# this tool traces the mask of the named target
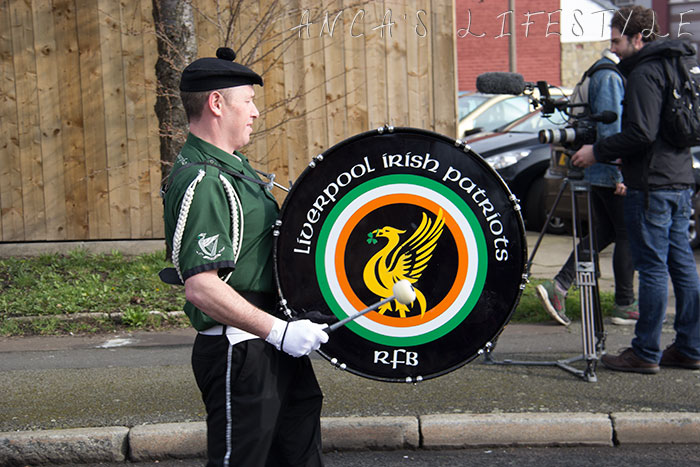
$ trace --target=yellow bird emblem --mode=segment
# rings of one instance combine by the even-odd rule
[[[390,297],[393,293],[392,288],[395,283],[404,279],[413,284],[422,317],[426,311],[426,300],[424,295],[415,285],[428,265],[438,241],[443,232],[444,218],[442,208],[433,222],[423,211],[421,223],[414,233],[406,240],[401,243],[401,235],[407,232],[390,226],[385,226],[375,230],[368,234],[368,244],[377,243],[376,238],[386,238],[387,242],[381,250],[372,256],[364,267],[363,278],[368,289],[373,293],[382,298]],[[400,317],[405,318],[410,308],[394,300],[382,306],[376,311],[381,314],[394,309],[398,312]]]

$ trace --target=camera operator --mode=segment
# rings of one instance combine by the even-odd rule
[[[615,241],[613,257],[613,268],[615,279],[615,307],[613,313],[613,324],[633,324],[639,316],[635,299],[633,282],[634,272],[630,256],[626,230],[623,219],[623,206],[626,189],[619,169],[613,165],[597,163],[586,169],[584,177],[591,185],[591,201],[594,225],[589,227],[595,231],[595,248],[597,253]],[[608,50],[604,50],[602,57],[589,69],[588,94],[588,102],[591,114],[600,114],[604,111],[612,111],[618,116],[622,114],[622,101],[624,94],[624,83],[620,73],[611,68],[620,60]],[[570,319],[566,316],[565,303],[566,295],[576,276],[575,255],[573,251],[554,279],[536,287],[536,292],[546,311],[558,322],[564,325],[570,325]],[[602,122],[596,124],[597,141],[620,131],[620,119],[618,118],[612,123],[606,124]],[[578,256],[582,257],[589,242],[587,236],[578,245]]]
[[[622,59],[618,67],[627,78],[626,95],[623,108],[621,133],[606,138],[593,145],[583,146],[572,158],[572,164],[586,168],[598,161],[610,161],[621,157],[623,173],[628,190],[625,200],[624,212],[632,257],[639,274],[639,316],[631,346],[617,356],[604,355],[600,361],[611,370],[651,374],[658,373],[660,365],[700,370],[700,283],[688,237],[693,181],[690,149],[676,147],[660,135],[660,122],[669,83],[661,60],[665,55],[685,53],[679,41],[655,41],[658,30],[652,10],[637,6],[621,8],[611,21],[611,50]],[[669,272],[676,296],[675,341],[662,352],[659,346],[668,296],[667,284]]]

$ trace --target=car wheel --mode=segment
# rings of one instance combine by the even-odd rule
[[[545,182],[542,175],[534,180],[530,188],[527,193],[526,198],[525,205],[523,209],[524,218],[527,224],[527,229],[533,231],[540,231],[546,219],[546,213],[544,203],[544,194]]]
[[[553,216],[547,226],[547,232],[551,234],[562,235],[566,233],[568,228],[567,224],[562,217],[557,216]]]
[[[527,194],[526,203],[523,209],[524,215],[528,230],[535,231],[541,231],[548,214],[545,199],[545,181],[543,175],[534,180]],[[560,235],[567,233],[567,225],[563,218],[558,216],[553,216],[547,226],[547,233]]]
[[[691,214],[688,235],[691,248],[696,248],[700,246],[700,236],[698,233],[698,229],[700,226],[700,191],[697,191],[693,197],[691,204]]]

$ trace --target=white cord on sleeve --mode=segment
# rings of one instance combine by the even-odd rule
[[[184,283],[184,281],[179,263],[179,256],[182,244],[182,239],[184,232],[187,219],[193,198],[196,185],[202,180],[205,175],[205,171],[200,169],[197,176],[189,185],[183,197],[173,238],[173,245],[172,260],[180,280]]]
[[[229,201],[232,229],[232,244],[234,256],[234,261],[237,262],[241,249],[243,238],[244,224],[242,212],[243,212],[242,205],[236,191],[228,179],[221,174],[219,176],[222,182]]]

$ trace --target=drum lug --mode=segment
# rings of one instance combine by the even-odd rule
[[[283,298],[281,298],[279,302],[279,307],[285,316],[289,319],[293,318],[293,314],[291,309],[287,306],[287,300]]]
[[[480,356],[486,353],[488,354],[489,353],[493,350],[494,346],[494,344],[490,341],[486,343],[483,348],[478,350],[477,354]]]
[[[515,211],[519,212],[521,211],[521,207],[519,203],[519,199],[513,194],[511,193],[509,197],[509,199]]]
[[[317,164],[318,163],[323,161],[325,159],[324,158],[323,154],[318,154],[320,155],[315,156],[308,164],[310,168],[315,168]]]
[[[345,370],[347,369],[347,365],[344,363],[339,363],[338,359],[336,358],[332,358],[330,361],[330,362],[336,369]]]
[[[462,149],[465,153],[473,153],[473,151],[471,147],[464,141],[460,139],[456,139],[455,142],[455,146]]]
[[[383,134],[385,131],[389,133],[393,133],[394,129],[394,126],[392,125],[387,124],[383,126],[378,128],[377,131],[379,134]]]

